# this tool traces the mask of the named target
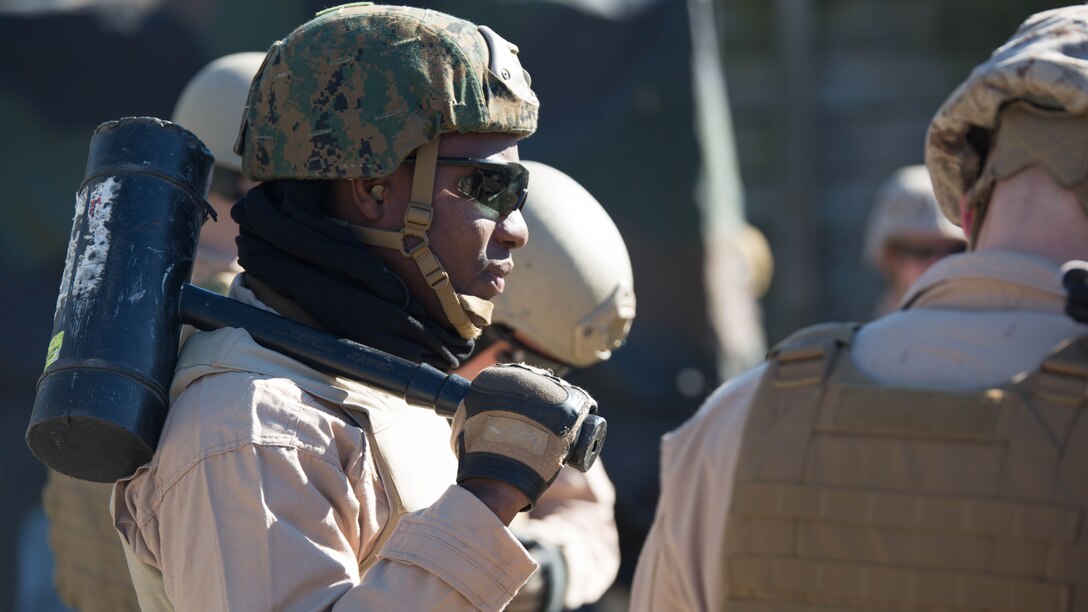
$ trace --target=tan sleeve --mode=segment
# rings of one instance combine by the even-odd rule
[[[210,457],[193,467],[164,498],[159,511],[159,558],[168,597],[176,609],[283,610],[350,609],[381,610],[501,610],[536,568],[530,557],[491,511],[468,492],[454,486],[432,507],[403,517],[381,553],[381,559],[360,584],[357,507],[366,501],[356,499],[339,468],[296,449],[252,446]]]
[[[176,610],[326,610],[334,608],[377,610],[500,610],[537,567],[528,554],[491,510],[470,493],[453,485],[430,507],[403,516],[380,552],[375,549],[384,528],[392,528],[386,496],[367,438],[286,381],[235,374],[219,374],[199,380],[175,401],[154,461],[114,486],[114,523],[138,565],[160,571],[168,600]],[[360,563],[376,556],[380,560],[362,577]]]
[[[723,610],[727,575],[722,562],[726,512],[730,504],[736,462],[751,401],[764,371],[763,365],[727,383],[708,398],[697,414],[678,429],[664,436],[662,442],[661,495],[652,527],[640,555],[632,587],[630,611],[685,610]]]
[[[573,609],[598,600],[615,580],[620,564],[618,537],[614,514],[615,498],[614,487],[606,472],[602,461],[598,460],[588,472],[584,474],[570,467],[561,470],[556,480],[540,499],[528,519],[517,524],[516,531],[532,536],[539,541],[560,548],[567,567],[567,584],[564,600],[565,606]]]
[[[360,526],[369,522],[359,511],[367,506],[340,467],[296,448],[252,445],[209,456],[196,463],[164,494],[156,517],[157,530],[152,524],[141,529],[150,532],[167,595],[177,610],[308,610],[327,609],[359,582],[360,543],[371,539],[360,534]]]
[[[360,587],[352,590],[338,603],[337,610],[502,610],[537,567],[527,552],[488,507],[467,490],[452,485],[434,505],[403,517],[380,553],[381,560],[367,573]]]

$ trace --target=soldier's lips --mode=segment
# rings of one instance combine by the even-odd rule
[[[505,280],[502,275],[490,271],[485,272],[485,276],[488,280],[489,287],[494,291],[494,295],[490,296],[488,299],[502,293],[505,287]]]
[[[513,263],[508,260],[504,261],[491,263],[483,272],[483,276],[486,280],[492,293],[484,299],[491,299],[504,291],[505,285],[505,277],[513,268]]]

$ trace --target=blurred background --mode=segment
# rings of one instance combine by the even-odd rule
[[[801,326],[824,320],[864,320],[872,314],[882,281],[861,256],[868,213],[880,184],[900,166],[920,163],[928,120],[953,87],[1029,14],[1062,4],[1030,0],[436,0],[413,2],[488,25],[518,46],[542,104],[540,130],[521,146],[521,157],[551,164],[580,181],[610,212],[630,248],[639,303],[628,345],[609,361],[570,377],[596,395],[611,429],[603,457],[618,491],[617,513],[624,561],[612,606],[620,606],[656,502],[658,438],[690,416],[716,385],[760,360],[766,348]],[[26,598],[47,578],[33,571],[46,543],[37,513],[45,470],[28,452],[23,437],[48,342],[73,210],[92,130],[102,121],[135,114],[168,118],[188,78],[209,61],[230,52],[263,50],[330,2],[312,0],[0,0],[0,287],[0,397],[3,403],[0,456],[0,609],[46,609],[47,603]],[[766,289],[771,259],[761,248],[761,233],[773,254],[773,279]]]

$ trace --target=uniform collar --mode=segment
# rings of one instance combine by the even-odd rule
[[[231,284],[228,294],[229,297],[245,304],[279,315],[280,313],[270,306],[261,301],[249,287],[246,282],[246,275],[244,272],[236,275]]]
[[[1046,258],[1013,251],[988,250],[971,252],[944,258],[933,265],[907,292],[899,305],[899,309],[934,308],[949,308],[963,310],[1027,310],[1063,313],[1066,296],[1059,279],[1060,266]]]

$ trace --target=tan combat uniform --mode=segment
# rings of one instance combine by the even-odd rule
[[[903,310],[861,328],[839,360],[854,376],[919,394],[915,409],[884,410],[881,401],[850,403],[831,398],[795,404],[801,409],[823,405],[806,419],[791,420],[789,407],[751,409],[769,366],[763,365],[717,390],[692,420],[663,440],[662,492],[655,523],[639,560],[631,610],[837,610],[841,609],[1042,610],[1088,610],[1088,543],[1084,531],[1088,492],[1083,476],[1088,460],[1084,414],[1088,368],[1046,359],[1056,345],[1088,331],[1063,313],[1064,299],[1054,264],[1034,256],[990,250],[938,261],[906,294]],[[961,394],[975,399],[953,414],[941,413],[939,401],[961,391],[1029,384],[1030,405],[997,392]],[[820,380],[828,362],[796,354],[794,364],[806,369],[789,375],[801,390],[810,376]],[[778,442],[774,448],[758,447],[770,439]],[[1028,462],[1005,461],[1012,457],[1032,457]],[[948,392],[923,399],[934,388]]]
[[[43,493],[43,501],[50,524],[50,543],[56,559],[55,578],[58,592],[65,603],[83,611],[104,611],[138,610],[139,606],[121,545],[109,514],[109,500],[112,484],[85,482],[50,471],[50,478]],[[571,468],[564,468],[531,513],[519,514],[511,528],[561,550],[567,569],[564,599],[565,606],[572,609],[598,600],[613,583],[620,564],[618,538],[614,516],[615,490],[600,460],[586,475]]]
[[[230,610],[291,610],[344,609],[389,610],[500,610],[537,567],[497,517],[472,494],[452,484],[456,469],[446,419],[373,388],[324,375],[255,344],[243,330],[225,329],[193,336],[182,350],[171,394],[173,402],[154,460],[114,488],[113,510],[143,609]],[[245,303],[260,305],[252,293],[237,281],[231,295]]]

